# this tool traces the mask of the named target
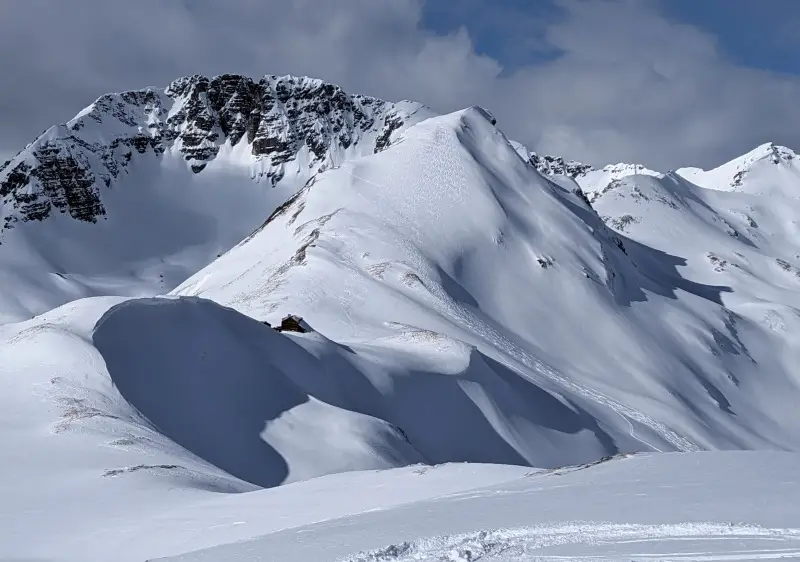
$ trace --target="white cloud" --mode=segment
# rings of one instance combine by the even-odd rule
[[[667,20],[650,0],[558,0],[566,15],[546,28],[544,42],[559,53],[556,60],[503,73],[500,62],[477,54],[466,29],[440,36],[423,28],[421,0],[336,0],[226,0],[102,0],[28,0],[19,3],[0,20],[0,72],[8,85],[0,94],[0,151],[15,151],[48,125],[65,120],[104,91],[165,84],[177,76],[195,73],[239,72],[255,76],[267,73],[309,74],[339,83],[346,89],[393,99],[418,99],[443,112],[478,103],[493,111],[508,134],[534,148],[596,162],[627,160],[665,169],[682,165],[712,165],[770,139],[800,148],[800,120],[796,100],[800,98],[800,79],[738,67],[726,59],[711,36],[696,28]]]
[[[743,152],[768,139],[800,146],[800,113],[794,100],[800,93],[800,80],[735,66],[720,53],[714,38],[693,27],[669,21],[658,13],[655,3],[632,0],[593,2],[566,0],[560,3],[569,11],[566,20],[549,28],[547,40],[562,51],[561,56],[551,63],[523,70],[508,80],[511,99],[522,99],[524,91],[532,92],[526,117],[530,128],[538,132],[541,147],[595,161],[625,160],[642,162],[662,169],[687,164],[711,165]]]

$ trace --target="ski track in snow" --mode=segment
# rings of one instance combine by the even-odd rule
[[[757,560],[791,558],[800,557],[800,529],[788,528],[766,528],[758,526],[708,523],[687,523],[656,525],[592,523],[575,522],[552,526],[542,526],[502,529],[428,538],[395,544],[343,558],[338,562],[473,562],[479,560],[530,562],[536,560],[670,560],[690,561]]]
[[[662,449],[637,435],[631,419],[649,428],[678,450],[685,452],[702,450],[698,446],[686,438],[667,428],[664,424],[641,412],[621,403],[602,393],[572,380],[525,351],[462,305],[452,300],[440,284],[423,273],[428,269],[423,263],[418,249],[409,244],[404,250],[414,264],[417,273],[424,281],[425,286],[433,297],[432,303],[437,312],[461,329],[477,335],[499,352],[494,358],[513,371],[530,380],[529,372],[537,373],[561,386],[609,408],[627,422],[630,436],[652,450],[663,453]],[[439,142],[434,142],[431,150],[423,152],[424,158],[438,158],[440,164],[451,159],[450,166],[439,165],[434,169],[441,170],[461,165]],[[387,194],[393,191],[386,186],[362,177],[343,166],[344,171],[357,180],[376,186]],[[457,170],[453,175],[457,177],[463,176],[463,170],[460,175]],[[381,207],[391,209],[392,205],[388,204]],[[520,368],[517,362],[526,368]],[[515,360],[509,362],[509,357]],[[429,167],[421,166],[424,170]],[[434,186],[439,182],[433,181]]]

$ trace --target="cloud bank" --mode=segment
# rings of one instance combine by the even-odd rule
[[[18,2],[0,18],[0,71],[5,86],[0,95],[0,154],[17,151],[47,126],[64,121],[104,92],[167,84],[176,77],[193,73],[306,74],[338,83],[348,91],[369,94],[393,100],[414,98],[444,113],[477,103],[493,111],[505,133],[538,151],[559,154],[597,164],[620,161],[638,162],[662,170],[686,165],[713,166],[769,140],[800,149],[800,77],[736,66],[720,49],[714,37],[697,28],[667,18],[655,0],[556,0],[559,16],[537,24],[530,44],[550,54],[546,60],[504,68],[502,62],[478,53],[466,27],[449,33],[437,33],[426,27],[422,0],[225,0],[72,0],[29,0]],[[519,21],[509,19],[509,32],[520,36]]]

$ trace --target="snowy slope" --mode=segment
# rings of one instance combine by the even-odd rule
[[[793,405],[800,397],[791,366],[798,356],[791,334],[799,317],[785,313],[783,336],[735,311],[733,289],[713,274],[696,277],[683,270],[685,252],[656,243],[682,226],[674,222],[655,233],[650,245],[613,233],[581,198],[542,178],[514,149],[478,108],[416,124],[394,148],[322,175],[252,237],[181,285],[175,293],[207,297],[260,319],[275,320],[287,313],[298,313],[320,332],[369,358],[373,348],[422,338],[414,334],[423,333],[432,346],[461,341],[508,370],[505,377],[518,392],[547,393],[548,409],[512,411],[493,389],[482,388],[471,396],[493,428],[526,462],[539,466],[577,462],[577,457],[631,450],[692,450],[698,448],[797,448],[800,422]],[[792,311],[795,292],[761,295],[776,300],[775,308]],[[687,237],[710,236],[706,231],[686,230]],[[664,192],[677,198],[684,183]],[[650,208],[661,213],[656,194]],[[633,182],[645,182],[649,178],[635,175]]]
[[[424,460],[398,428],[377,418],[323,400],[326,388],[358,383],[361,374],[343,360],[336,362],[336,356],[346,352],[318,334],[285,335],[213,302],[191,299],[121,299],[97,298],[71,303],[28,322],[0,327],[0,373],[3,385],[3,444],[15,443],[26,453],[14,470],[32,471],[47,457],[63,468],[72,463],[106,476],[125,473],[131,467],[152,468],[158,474],[195,487],[243,491],[345,470],[386,468],[416,463]],[[36,349],[49,350],[44,358]]]
[[[797,398],[798,381],[795,368],[800,358],[797,335],[800,324],[800,232],[797,227],[800,203],[790,182],[777,184],[757,171],[758,163],[736,191],[700,188],[674,173],[661,178],[631,177],[595,201],[594,206],[612,228],[645,246],[679,258],[678,265],[681,276],[691,283],[693,291],[705,299],[684,300],[683,313],[656,314],[668,321],[686,372],[702,373],[703,384],[709,386],[709,392],[730,417],[772,420],[758,429],[765,446],[795,449],[795,445],[779,436],[799,419],[792,405]],[[638,246],[629,246],[629,255],[641,266],[646,258],[639,255]],[[717,287],[721,307],[714,303],[708,287]],[[693,353],[701,346],[712,351],[710,355]]]
[[[800,511],[797,507],[797,454],[695,453],[691,454],[646,455],[615,459],[596,465],[535,474],[496,485],[269,534],[259,538],[167,558],[174,561],[193,562],[291,560],[295,561],[388,562],[466,561],[529,562],[536,560],[690,560],[695,561],[793,559],[800,557]],[[420,480],[436,473],[437,468],[425,474]]]
[[[581,334],[569,320],[594,307],[601,322],[615,306],[614,268],[629,269],[621,245],[578,196],[563,192],[543,179],[519,157],[479,108],[428,120],[408,130],[394,148],[322,175],[252,237],[176,289],[176,293],[209,297],[255,317],[273,320],[288,312],[299,313],[319,331],[370,358],[377,348],[392,346],[413,349],[412,358],[430,348],[432,372],[469,372],[478,354],[488,357],[514,394],[529,393],[528,404],[541,395],[542,409],[509,408],[498,389],[474,384],[464,389],[502,439],[525,461],[545,465],[579,461],[583,457],[642,447],[641,438],[659,448],[692,447],[689,442],[638,411],[630,411],[595,388],[584,388],[550,364],[553,349],[568,351],[565,336],[578,344]],[[597,357],[585,358],[596,366],[572,361],[569,368],[590,377],[605,378],[596,368]],[[536,296],[520,307],[505,296],[525,294],[536,279]],[[615,351],[582,342],[582,347],[613,355]],[[452,359],[438,351],[444,346],[454,349]],[[643,424],[639,438],[629,424]],[[548,333],[536,328],[541,323],[554,327]],[[504,276],[486,275],[492,271],[504,271]]]
[[[105,481],[104,497],[94,492],[99,501],[87,501],[86,496],[55,496],[47,505],[47,518],[29,508],[7,514],[0,554],[4,559],[137,561],[159,559],[193,562],[292,560],[296,562],[474,560],[523,561],[558,558],[562,560],[719,560],[796,559],[800,554],[800,511],[798,507],[798,455],[789,453],[717,452],[620,457],[600,463],[544,472],[494,465],[449,465],[344,473],[245,494],[225,495],[173,485],[167,493],[152,476],[142,471]]]
[[[800,186],[800,159],[795,152],[788,148],[770,143],[766,143],[746,154],[709,171],[696,168],[683,168],[676,170],[677,174],[698,185],[710,189],[741,192],[763,195],[779,194],[797,197]]]
[[[353,158],[385,149],[405,127],[431,114],[426,108],[413,102],[390,103],[361,95],[347,95],[337,86],[308,78],[266,76],[258,82],[235,74],[209,78],[197,76],[176,80],[164,89],[149,89],[102,96],[66,124],[52,127],[0,168],[0,281],[5,289],[0,297],[0,322],[24,319],[80,297],[95,295],[153,295],[169,290],[243,238],[273,210],[315,174]]]
[[[709,173],[695,170],[662,174],[629,164],[596,169],[550,157],[535,158],[501,133],[490,114],[476,107],[436,118],[416,104],[387,104],[308,79],[281,78],[193,77],[165,89],[103,97],[66,125],[50,130],[0,170],[4,221],[0,265],[0,446],[10,460],[0,465],[0,559],[141,560],[172,555],[184,560],[476,560],[601,557],[707,560],[800,557],[796,469],[799,450],[800,266],[796,156],[771,144]],[[300,314],[312,331],[282,334],[270,328],[288,314]],[[758,452],[697,453],[702,449]]]

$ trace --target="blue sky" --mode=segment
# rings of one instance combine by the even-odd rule
[[[718,38],[721,48],[736,62],[745,65],[785,73],[800,74],[800,58],[797,53],[800,46],[800,3],[796,0],[669,0],[663,2],[664,11],[672,18],[700,27],[712,33]]]
[[[784,73],[800,74],[800,0],[660,0],[659,7],[665,16],[675,21],[695,26],[715,36],[722,51],[738,64]],[[451,32],[462,26],[466,27],[475,42],[476,50],[498,59],[509,72],[521,66],[554,58],[559,53],[546,45],[543,39],[547,25],[565,16],[565,11],[549,0],[428,0],[423,7],[424,25],[438,32]]]
[[[547,24],[563,16],[563,11],[549,0],[494,0],[490,1],[474,0],[451,1],[447,0],[427,0],[423,7],[423,25],[439,33],[455,32],[460,27],[466,27],[475,44],[476,51],[501,61],[507,71],[513,71],[517,67],[551,59],[556,53],[545,45],[543,38]]]

